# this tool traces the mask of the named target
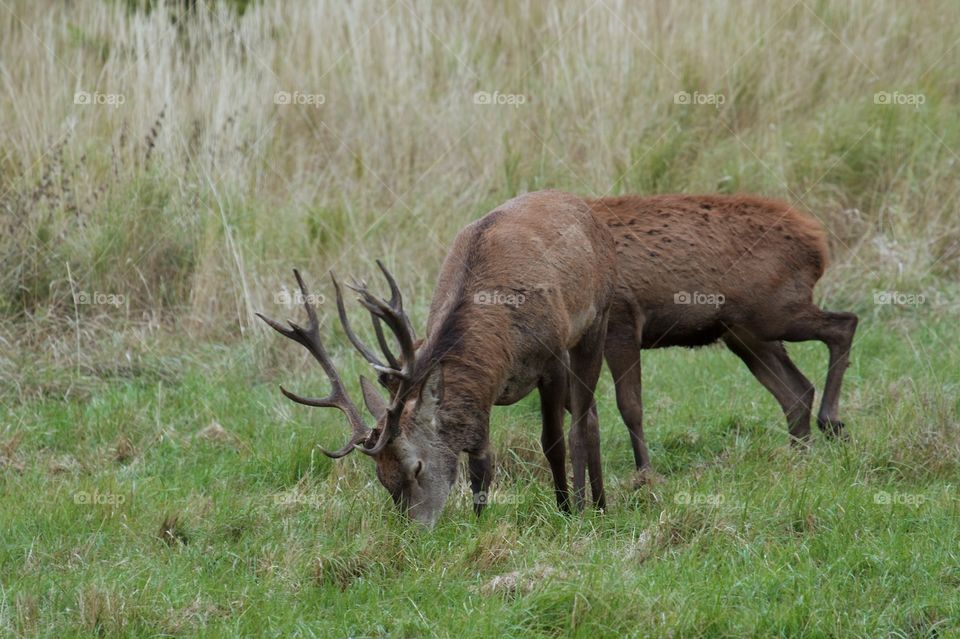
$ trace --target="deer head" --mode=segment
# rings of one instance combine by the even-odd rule
[[[403,309],[402,297],[395,280],[379,259],[377,263],[391,289],[391,300],[383,300],[371,294],[363,282],[347,285],[357,293],[359,302],[370,312],[377,340],[384,357],[384,362],[355,335],[349,324],[339,284],[331,272],[340,320],[348,339],[378,373],[381,384],[391,390],[389,405],[373,384],[361,375],[360,382],[365,404],[376,420],[374,427],[367,426],[359,411],[347,395],[339,375],[320,339],[318,321],[305,284],[299,272],[293,271],[303,295],[308,321],[306,328],[289,321],[289,329],[257,312],[259,317],[276,331],[304,346],[320,364],[331,383],[331,394],[321,398],[303,397],[280,387],[283,394],[293,401],[310,406],[338,408],[345,414],[351,428],[351,435],[344,447],[332,452],[320,448],[328,457],[340,459],[356,449],[375,460],[377,476],[399,508],[413,519],[430,526],[438,519],[457,474],[458,450],[451,449],[440,437],[443,372],[440,364],[418,368],[415,347],[416,338],[409,319]],[[401,349],[399,359],[389,348],[382,324],[390,329]]]

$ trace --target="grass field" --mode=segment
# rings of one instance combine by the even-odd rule
[[[952,637],[960,636],[960,179],[960,4],[891,2],[541,3],[474,3],[198,2],[194,10],[165,9],[158,3],[97,0],[66,5],[0,0],[0,457],[0,636],[325,636]],[[825,308],[857,312],[860,324],[840,404],[852,440],[792,449],[780,408],[733,355],[717,347],[644,353],[645,425],[658,482],[635,488],[632,455],[606,372],[598,392],[609,509],[570,516],[558,514],[540,445],[537,397],[494,411],[497,475],[490,509],[477,520],[463,481],[436,528],[425,531],[400,519],[366,459],[328,460],[315,447],[340,445],[347,430],[339,415],[293,405],[277,392],[277,382],[310,394],[326,384],[305,353],[257,325],[253,311],[292,318],[290,267],[303,268],[316,293],[332,297],[326,270],[374,278],[373,259],[382,256],[397,274],[421,333],[434,278],[455,230],[517,193],[549,186],[584,194],[750,191],[784,198],[818,215],[830,232],[833,262],[816,293]],[[367,373],[322,302],[323,328],[346,381]],[[798,343],[789,352],[821,390],[827,349]]]

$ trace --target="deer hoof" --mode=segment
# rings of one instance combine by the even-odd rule
[[[849,437],[846,431],[844,422],[818,418],[817,422],[820,430],[825,436],[828,439],[832,440],[847,441]]]

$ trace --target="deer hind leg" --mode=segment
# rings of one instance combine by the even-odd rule
[[[643,429],[642,380],[641,371],[641,345],[633,334],[626,331],[608,335],[605,348],[606,359],[615,385],[618,410],[630,434],[636,469],[642,473],[652,471]]]
[[[849,364],[849,355],[858,322],[857,315],[850,313],[826,313],[830,327],[827,332],[829,353],[828,372],[817,420],[818,426],[828,437],[845,437],[844,426],[838,415],[839,397],[844,373]]]
[[[564,363],[559,360],[553,370],[548,372],[541,380],[538,387],[541,405],[542,425],[541,443],[552,473],[558,507],[562,512],[570,512],[569,496],[566,473],[564,431],[564,407],[567,394],[567,371]]]
[[[803,375],[790,359],[782,343],[778,341],[764,341],[745,331],[734,332],[730,331],[723,336],[724,341],[731,351],[741,358],[759,382],[776,398],[786,417],[792,442],[808,442],[810,435],[810,421],[815,389],[811,382]]]
[[[606,508],[600,452],[599,424],[597,419],[591,419],[591,410],[603,360],[603,346],[606,332],[607,316],[605,312],[603,317],[593,326],[574,348],[570,349],[570,371],[569,382],[571,420],[570,439],[575,507],[581,509],[585,500],[586,484],[586,475],[589,471],[592,501],[597,510]]]
[[[844,424],[838,417],[839,396],[844,373],[849,364],[849,354],[858,322],[858,317],[854,313],[824,311],[812,305],[803,318],[789,327],[783,338],[789,341],[819,340],[826,344],[829,350],[829,363],[823,395],[817,421],[819,429],[829,438],[845,437]]]

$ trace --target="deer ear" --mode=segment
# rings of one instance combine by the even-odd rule
[[[363,376],[360,376],[360,382],[365,405],[375,419],[380,420],[387,412],[387,406],[383,398],[372,382]]]
[[[437,363],[429,372],[420,389],[419,403],[422,408],[430,409],[434,409],[441,403],[443,396],[443,379],[442,366]]]

